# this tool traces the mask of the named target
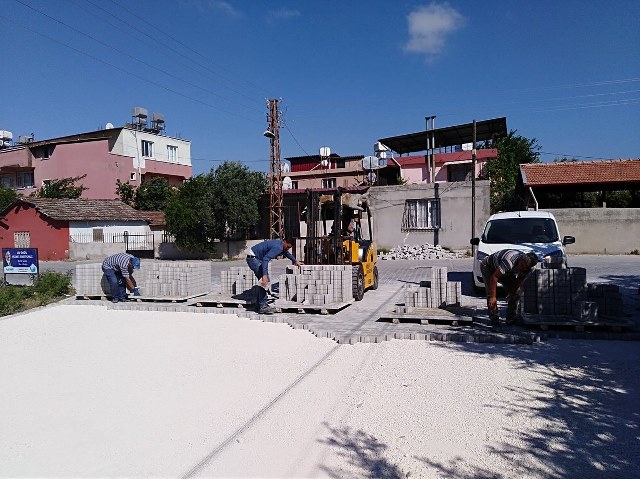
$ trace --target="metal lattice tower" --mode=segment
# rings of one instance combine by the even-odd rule
[[[268,109],[268,128],[264,135],[270,139],[270,161],[269,184],[269,194],[270,198],[269,203],[270,231],[269,233],[270,239],[280,238],[284,238],[282,190],[282,175],[280,153],[279,133],[280,121],[280,113],[278,107],[279,99],[271,99],[267,101]]]

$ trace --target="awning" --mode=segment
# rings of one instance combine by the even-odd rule
[[[428,131],[424,131],[380,139],[378,141],[382,143],[394,151],[400,154],[410,153],[424,151],[427,149],[427,143],[428,135],[435,134],[435,148],[442,148],[464,144],[473,142],[473,123],[459,125],[446,127]],[[506,117],[480,121],[476,122],[476,141],[486,141],[496,137],[506,136],[507,132]]]
[[[470,164],[474,161],[472,159],[468,159],[466,160],[462,160],[445,162],[442,166],[444,167],[453,165],[466,164]]]

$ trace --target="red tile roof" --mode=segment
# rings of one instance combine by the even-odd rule
[[[604,184],[640,182],[640,159],[627,159],[625,160],[616,160],[573,162],[541,163],[535,164],[522,164],[520,168],[524,186],[576,185],[583,184]]]
[[[118,200],[94,199],[66,199],[34,198],[28,197],[18,199],[8,206],[0,215],[21,204],[29,205],[45,216],[55,220],[66,221],[149,221],[149,212],[139,211]]]

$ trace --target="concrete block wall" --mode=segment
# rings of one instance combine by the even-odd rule
[[[521,312],[530,314],[573,316],[581,320],[595,320],[598,316],[619,317],[623,315],[623,307],[621,295],[618,287],[610,284],[586,284],[586,270],[582,268],[569,268],[567,269],[536,269],[527,277],[521,288],[521,300],[520,304]]]
[[[206,293],[212,291],[211,266],[209,262],[184,262],[148,262],[143,264],[140,270],[134,272],[134,277],[141,292],[142,297],[159,298],[181,298]],[[77,264],[75,273],[74,286],[78,295],[89,296],[101,296],[110,294],[109,286],[101,268],[101,263]]]
[[[246,266],[242,267],[232,267],[225,271],[221,271],[221,293],[225,295],[238,295],[252,291],[253,287],[259,284],[259,280],[258,279],[250,268]]]
[[[460,305],[461,299],[461,282],[447,282],[447,267],[431,267],[429,286],[423,284],[428,281],[422,282],[420,287],[405,286],[405,312],[410,312],[411,308],[419,307],[440,308],[450,305]]]
[[[350,301],[353,295],[352,282],[352,265],[304,265],[299,267],[288,267],[285,274],[280,276],[279,281],[280,300],[287,302],[293,302],[308,305],[325,305]]]

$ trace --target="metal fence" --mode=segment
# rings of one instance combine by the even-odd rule
[[[139,250],[137,251],[150,251],[154,250],[155,242],[155,235],[153,232],[137,234],[127,233],[106,233],[99,230],[95,230],[91,233],[78,233],[70,235],[70,242],[75,243],[117,243],[124,244],[127,251]],[[174,242],[175,240],[173,236],[165,232],[161,233],[162,242]]]

